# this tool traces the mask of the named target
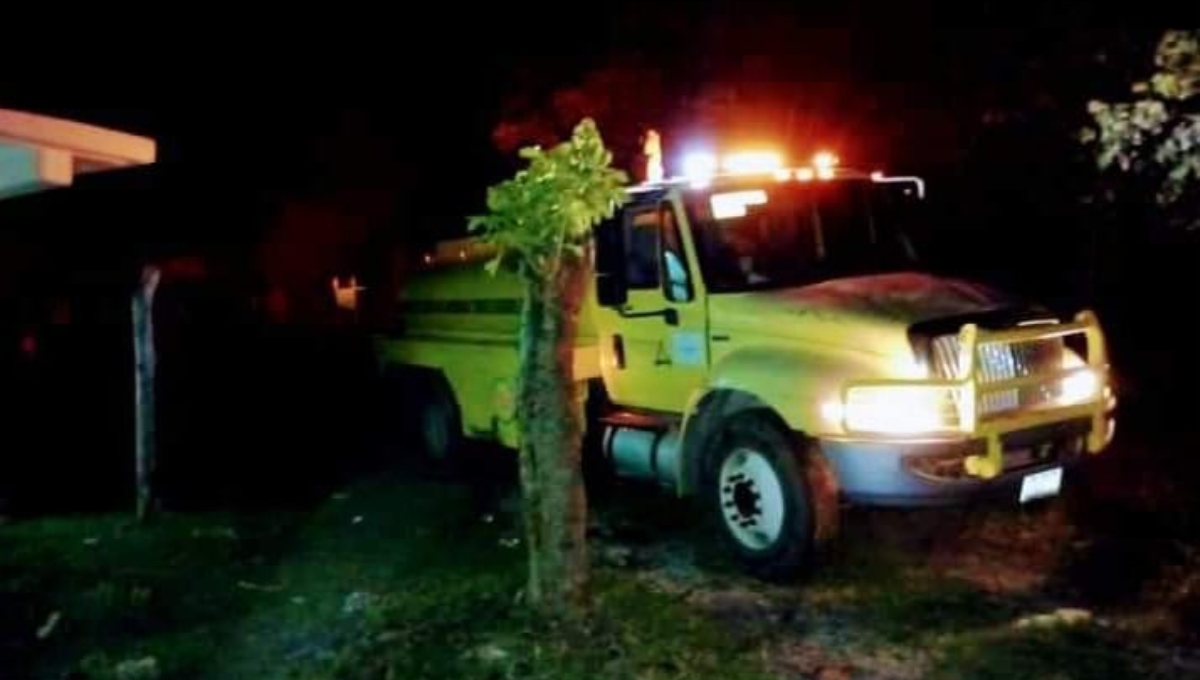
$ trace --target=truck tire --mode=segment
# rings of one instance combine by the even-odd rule
[[[755,576],[769,580],[781,580],[797,576],[810,564],[818,534],[818,514],[823,514],[814,496],[802,451],[794,434],[765,411],[749,411],[732,417],[720,430],[706,451],[701,502],[707,507],[711,523],[743,567]]]
[[[386,460],[414,462],[424,471],[439,474],[455,473],[459,470],[464,445],[459,410],[450,387],[441,375],[432,371],[415,369],[398,369],[389,372],[384,378],[384,391],[378,430],[379,447]]]
[[[416,381],[410,394],[410,413],[412,417],[412,430],[421,460],[429,471],[441,474],[455,474],[461,471],[462,458],[464,447],[460,412],[452,390],[440,374],[422,374],[424,379]]]

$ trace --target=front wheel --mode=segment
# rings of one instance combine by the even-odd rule
[[[733,418],[719,434],[707,457],[704,501],[711,509],[712,521],[741,563],[755,575],[772,580],[796,576],[807,565],[811,557],[816,537],[816,510],[804,464],[792,433],[779,425],[765,414],[747,413]]]

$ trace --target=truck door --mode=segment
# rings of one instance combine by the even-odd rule
[[[668,412],[682,412],[692,391],[702,385],[707,375],[709,360],[706,314],[694,263],[682,234],[679,205],[669,199],[630,206],[623,211],[626,264],[627,302],[621,309],[602,309],[602,367],[610,396],[618,405]]]

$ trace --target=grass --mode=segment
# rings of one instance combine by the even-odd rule
[[[558,625],[532,618],[516,600],[523,580],[523,552],[500,541],[514,535],[512,517],[486,522],[474,512],[466,489],[451,485],[388,480],[357,487],[311,511],[228,514],[163,515],[148,526],[136,526],[123,515],[64,517],[14,523],[0,528],[0,606],[5,612],[0,637],[0,678],[118,678],[120,663],[151,658],[160,678],[564,678],[595,676],[596,669],[613,678],[757,677],[749,646],[685,605],[612,572],[599,571],[595,582],[596,608],[585,621]],[[56,611],[59,621],[43,640],[35,633]]]
[[[733,680],[763,678],[755,648],[674,599],[648,590],[626,579],[601,575],[596,584],[596,603],[589,617],[579,622],[550,622],[533,618],[503,595],[503,577],[470,579],[449,590],[442,583],[395,596],[380,607],[375,636],[346,649],[328,672],[336,678],[462,678],[483,680],[493,678],[663,678],[725,677]]]
[[[102,657],[121,659],[154,655],[168,677],[185,677],[221,647],[229,621],[248,612],[257,603],[237,584],[266,580],[274,570],[274,562],[293,533],[295,519],[285,515],[246,518],[223,514],[163,517],[149,526],[137,527],[125,515],[58,518],[18,523],[0,528],[0,606],[4,610],[0,669],[12,669],[16,678],[28,674],[52,676],[77,661],[96,668]],[[58,621],[40,640],[37,633],[56,612]]]
[[[583,620],[556,623],[535,618],[519,602],[524,566],[522,549],[507,547],[516,530],[515,517],[481,505],[467,486],[392,477],[354,486],[311,509],[165,515],[142,527],[122,515],[59,517],[0,526],[0,680],[73,677],[83,680],[132,680],[139,677],[382,680],[405,678],[726,678],[733,680],[767,677],[768,672],[814,677],[840,667],[883,678],[878,659],[891,659],[888,672],[917,663],[922,675],[937,678],[1036,678],[1153,677],[1161,665],[1140,641],[1094,623],[1066,628],[1015,628],[1011,622],[1049,606],[1033,597],[994,594],[923,567],[924,551],[849,531],[845,543],[815,576],[797,587],[766,586],[744,578],[702,550],[686,584],[667,593],[647,585],[645,562],[594,571],[594,606]],[[697,537],[681,506],[638,495],[601,504],[614,541],[640,550]],[[774,656],[789,648],[805,655],[789,667]],[[736,604],[762,596],[770,603],[761,610]],[[56,612],[58,622],[40,638],[37,633]],[[138,662],[151,664],[151,675],[138,676]]]

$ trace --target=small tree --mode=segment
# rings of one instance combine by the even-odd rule
[[[524,529],[529,561],[527,601],[552,613],[564,613],[583,598],[588,569],[585,539],[587,507],[581,467],[584,387],[574,376],[574,351],[580,306],[590,270],[590,235],[593,225],[610,216],[623,199],[624,173],[611,168],[611,158],[594,123],[586,118],[576,126],[570,140],[545,151],[538,147],[523,148],[520,154],[529,164],[512,178],[488,189],[488,214],[471,218],[469,227],[498,248],[496,257],[486,265],[493,274],[502,266],[513,268],[525,282],[519,347],[520,363],[517,391],[520,440],[519,457]]]
[[[1157,203],[1170,211],[1172,220],[1194,228],[1200,228],[1197,189],[1200,185],[1200,30],[1166,32],[1158,45],[1155,56],[1156,71],[1149,80],[1133,84],[1134,101],[1115,103],[1092,101],[1087,106],[1096,126],[1083,130],[1083,142],[1095,145],[1098,165],[1103,170],[1116,169],[1134,174],[1152,187]]]

